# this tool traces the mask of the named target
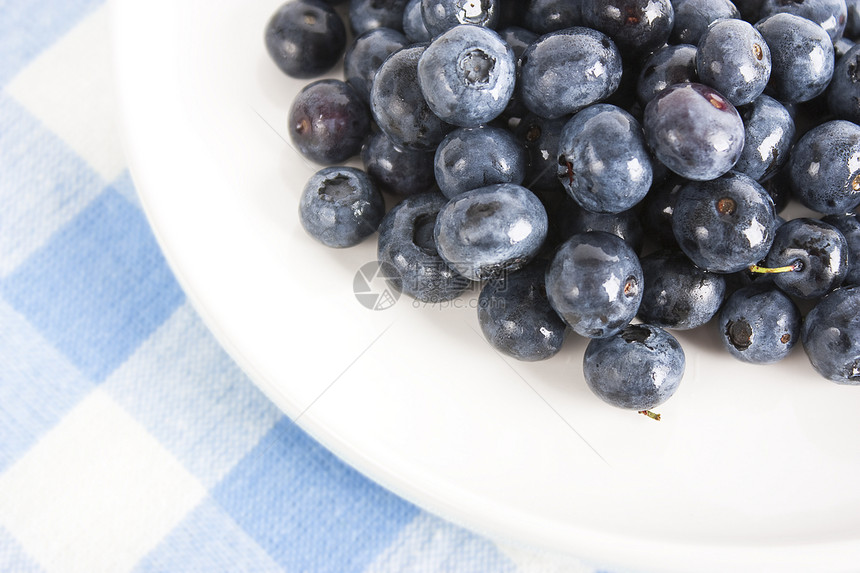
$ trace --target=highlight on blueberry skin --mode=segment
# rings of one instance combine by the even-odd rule
[[[421,11],[425,26],[433,38],[458,25],[471,25],[494,29],[498,23],[499,15],[499,0],[421,0]]]
[[[454,269],[469,279],[476,281],[494,277],[523,267],[537,255],[546,238],[548,230],[548,220],[546,210],[538,198],[526,188],[516,184],[495,184],[465,192],[450,200],[439,212],[434,231],[437,249],[442,258]]]
[[[804,349],[814,369],[825,378],[838,384],[853,385],[860,385],[860,286],[847,286],[835,290],[822,298],[807,315],[802,326],[802,341]]]
[[[363,171],[350,167],[327,167],[320,170],[309,179],[303,191],[299,205],[300,222],[307,233],[328,247],[342,248],[354,246],[376,231],[385,213],[384,201],[382,195]]]
[[[684,351],[676,339],[666,331],[656,326],[645,324],[630,324],[609,337],[591,340],[586,348],[583,360],[583,370],[586,382],[591,390],[603,401],[616,407],[638,411],[647,411],[666,402],[677,390],[683,378],[686,362]]]
[[[768,280],[759,280],[734,292],[726,301],[719,313],[718,327],[717,331],[724,347],[735,359],[754,364],[771,364],[783,360],[800,340],[801,320],[800,311],[790,297]]]
[[[487,341],[499,352],[522,361],[536,361],[550,358],[559,352],[565,339],[567,328],[564,322],[551,307],[547,298],[545,286],[545,261],[536,261],[522,269],[504,274],[497,279],[488,281],[482,289],[478,301],[478,322]]]
[[[512,50],[494,31],[477,26],[460,25],[450,29],[433,40],[418,61],[418,80],[426,102],[436,115],[446,122],[463,127],[476,127],[497,118],[506,108],[514,91],[516,79],[516,59]]]
[[[553,308],[577,334],[591,338],[604,338],[618,332],[635,317],[642,298],[643,277],[641,265],[635,251],[619,237],[602,231],[593,231],[574,235],[558,248],[547,270],[546,281],[547,294]]]
[[[682,83],[668,87],[648,103],[645,109],[643,124],[646,140],[655,156],[669,169],[685,178],[700,181],[711,180],[729,172],[738,160],[744,147],[745,135],[743,122],[735,107],[721,94],[712,88],[698,83]]]

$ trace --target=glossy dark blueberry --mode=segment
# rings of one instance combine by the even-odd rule
[[[769,281],[761,281],[736,290],[726,301],[719,314],[718,333],[725,349],[733,356],[742,361],[755,364],[769,364],[777,362],[785,358],[800,339],[801,315],[797,307],[791,299]]]
[[[370,92],[374,77],[377,71],[387,57],[406,46],[409,42],[403,34],[391,28],[374,28],[354,39],[352,43],[347,50],[344,61],[344,76],[347,82],[354,87],[360,96],[367,102],[370,98]]]
[[[823,28],[834,42],[842,37],[847,21],[847,8],[845,0],[763,0],[758,18],[762,19],[777,13],[789,13],[809,19]]]
[[[417,71],[419,59],[426,47],[422,45],[415,45],[403,49],[390,56],[377,71],[371,90],[370,104],[373,117],[378,125],[391,139],[396,145],[421,150],[434,150],[438,144],[453,127],[435,115],[426,102],[420,88]]]
[[[617,213],[596,213],[582,208],[568,197],[571,204],[561,218],[561,234],[562,240],[566,240],[575,234],[594,231],[601,231],[610,233],[622,239],[637,253],[641,252],[644,242],[644,233],[638,212],[635,208]]]
[[[781,213],[788,205],[792,197],[791,184],[789,174],[788,163],[786,163],[771,176],[759,182],[772,198],[777,213]]]
[[[801,334],[803,346],[812,365],[818,373],[827,379],[840,384],[860,385],[860,286],[847,286],[836,290],[824,297],[807,315],[804,321]]]
[[[777,286],[788,294],[803,299],[812,299],[820,297],[841,285],[848,272],[848,245],[841,232],[833,226],[816,219],[804,218],[795,218],[783,224],[777,229],[773,243],[765,261],[765,266],[773,268],[794,266],[795,270],[774,274],[772,279]]]
[[[829,215],[822,218],[823,222],[832,225],[840,231],[845,239],[847,244],[848,272],[843,281],[842,285],[856,285],[860,284],[860,220],[855,212],[838,215]]]
[[[563,129],[559,141],[557,174],[566,190],[577,203],[588,210],[607,213],[617,213],[631,208],[644,198],[652,183],[652,172],[651,161],[640,125],[628,112],[610,104],[595,104],[584,109],[571,118]]]
[[[457,196],[442,208],[437,219],[434,234],[439,254],[453,268],[471,280],[482,280],[521,268],[533,259],[540,249],[547,235],[548,223],[546,211],[537,197],[526,188],[513,184],[497,184],[472,190]]]
[[[385,213],[385,209],[383,197],[363,171],[350,167],[337,166],[323,168],[312,176],[305,185],[300,201],[299,208],[300,221],[307,233],[326,246],[340,248],[354,246],[376,231]]]
[[[768,194],[756,181],[741,173],[731,172],[717,179],[704,182],[689,182],[681,190],[677,198],[672,219],[673,231],[680,247],[697,266],[713,272],[728,273],[739,271],[762,260],[768,252],[773,241],[776,224],[773,202]]]
[[[433,166],[435,154],[431,151],[422,151],[398,147],[380,130],[368,137],[361,150],[361,157],[365,170],[381,190],[397,196],[409,196],[429,191],[435,183]]]
[[[733,169],[742,172],[759,181],[769,178],[788,160],[795,133],[794,121],[786,108],[776,100],[766,95],[761,95],[751,103],[739,109],[745,128],[745,144],[739,159]]]
[[[636,88],[639,102],[644,105],[672,84],[698,81],[698,75],[696,69],[696,46],[685,44],[665,46],[659,49],[646,59],[639,73]]]
[[[290,109],[288,121],[288,131],[292,142],[302,155],[315,162],[322,164],[330,164],[339,163],[359,153],[363,141],[370,131],[370,116],[366,104],[352,87],[343,81],[332,79],[326,79],[313,82],[305,86],[296,96]]]
[[[363,34],[370,30],[378,28],[389,28],[398,31],[402,31],[403,16],[407,0],[349,0],[349,19],[353,32],[357,35]]]
[[[343,54],[346,44],[346,31],[342,19],[328,4],[320,0],[290,0],[281,6],[273,15],[266,26],[265,35],[265,42],[268,53],[280,69],[286,74],[295,78],[311,78],[322,74],[334,67]]]
[[[744,128],[742,119],[733,105],[714,89],[697,83],[684,83],[671,86],[652,99],[646,106],[643,124],[646,140],[657,158],[670,169],[685,178],[704,181],[713,179],[729,171],[736,163],[744,147]]]
[[[805,133],[794,147],[789,160],[790,176],[794,196],[804,205],[823,214],[837,214],[850,211],[860,204],[860,126],[844,120],[833,120],[822,124]]]
[[[611,337],[589,341],[583,360],[584,377],[590,389],[602,400],[616,407],[639,411],[648,410],[662,404],[672,396],[679,386],[685,372],[685,357],[682,347],[672,335],[658,327],[645,324],[630,325]]]
[[[584,25],[603,32],[613,39],[623,53],[641,57],[664,45],[668,39],[674,26],[674,9],[670,0],[580,0],[583,21]]]
[[[518,124],[515,130],[515,135],[525,145],[528,155],[527,173],[525,180],[525,186],[533,190],[559,190],[563,189],[556,175],[557,167],[557,155],[558,143],[561,132],[570,117],[566,116],[554,119],[546,119],[534,114],[528,113]]]
[[[833,74],[834,62],[833,42],[822,27],[802,17],[786,13],[778,13],[759,21],[755,26],[771,50],[772,64],[771,77],[768,86],[769,94],[783,102],[804,102],[812,99],[824,92]]]
[[[570,27],[582,25],[582,9],[579,1],[559,0],[530,0],[524,15],[524,26],[540,35]]]
[[[437,148],[434,162],[435,179],[442,193],[450,199],[467,191],[492,184],[501,183],[522,184],[526,174],[527,153],[525,148],[510,131],[498,127],[485,126],[472,128],[460,128],[450,132]]]
[[[683,187],[689,181],[673,174],[664,182],[651,189],[643,202],[642,213],[641,217],[643,228],[646,234],[660,245],[667,247],[678,246],[672,227],[672,220],[678,195]]]
[[[449,267],[438,254],[433,236],[433,230],[439,210],[447,203],[446,198],[437,192],[414,195],[405,199],[386,214],[379,227],[379,236],[377,253],[379,262],[391,265],[397,270],[396,275],[388,278],[394,288],[422,302],[440,302],[450,300],[462,293],[471,282]]]
[[[674,26],[670,38],[671,44],[697,44],[702,35],[707,29],[709,25],[719,19],[728,18],[741,18],[740,12],[730,0],[673,0],[675,19]]]
[[[422,13],[425,25],[433,37],[437,36],[458,25],[466,24],[495,29],[498,22],[499,14],[498,0],[422,0]]]
[[[554,309],[577,334],[592,338],[604,338],[618,332],[635,317],[641,300],[643,281],[641,265],[635,251],[619,237],[605,232],[595,231],[573,235],[558,248],[547,271],[546,282],[547,294]]]
[[[463,127],[475,127],[489,122],[499,116],[505,109],[513,93],[516,80],[516,59],[512,50],[493,30],[476,26],[455,26],[435,38],[421,57],[418,64],[418,80],[426,102],[436,115],[446,122]]]
[[[404,10],[403,21],[402,25],[405,36],[413,43],[419,43],[428,42],[433,38],[424,24],[421,8],[421,0],[409,0]]]
[[[566,324],[551,307],[547,298],[545,286],[545,262],[537,261],[520,270],[504,274],[497,279],[488,281],[481,291],[478,301],[478,321],[485,338],[498,351],[522,361],[537,361],[552,357],[561,349],[566,333]]]
[[[621,56],[613,42],[603,33],[585,27],[573,27],[543,35],[527,49],[521,58],[522,65],[520,93],[524,104],[531,112],[546,118],[557,118],[578,111],[611,95],[619,86],[622,73]]]
[[[771,74],[771,56],[769,47],[760,34],[750,23],[737,19],[725,19],[713,23],[704,33],[698,43],[696,61],[699,81],[714,88],[728,99],[735,106],[743,105],[751,102],[764,91]]]
[[[830,111],[838,118],[860,123],[860,45],[854,45],[848,52],[837,61],[832,78],[827,91],[827,101]]]
[[[686,255],[676,250],[661,250],[649,254],[641,258],[644,281],[643,297],[637,314],[643,322],[664,328],[683,330],[690,329],[706,324],[720,310],[726,290],[726,283],[723,275],[706,271],[694,265]]]

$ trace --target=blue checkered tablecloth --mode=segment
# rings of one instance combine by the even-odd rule
[[[103,0],[0,0],[0,572],[244,571],[331,572],[594,572],[587,564],[508,543],[493,542],[429,514],[364,478],[306,435],[259,392],[216,343],[193,310],[165,262],[138,203],[116,131],[116,103],[112,87],[108,9]]]

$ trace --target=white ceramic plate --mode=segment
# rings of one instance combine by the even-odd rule
[[[580,373],[585,341],[571,336],[561,354],[546,363],[524,364],[499,356],[481,339],[471,293],[444,307],[416,308],[403,297],[390,310],[368,311],[353,295],[353,281],[362,264],[375,260],[374,239],[350,250],[330,250],[309,240],[297,222],[297,201],[305,179],[317,168],[301,159],[286,142],[286,116],[292,96],[305,83],[285,78],[269,61],[262,42],[263,28],[278,1],[117,0],[113,6],[118,82],[127,147],[135,181],[157,237],[183,288],[217,338],[266,394],[319,441],[361,472],[420,506],[486,534],[571,553],[606,565],[669,571],[858,570],[860,560],[860,388],[837,386],[816,376],[800,348],[779,366],[756,367],[736,362],[723,353],[710,329],[678,334],[687,354],[687,374],[677,394],[661,409],[661,423],[605,405],[589,392]]]

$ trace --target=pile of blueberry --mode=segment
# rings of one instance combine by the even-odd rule
[[[568,332],[590,338],[582,365],[589,388],[611,405],[647,412],[670,397],[683,377],[685,354],[669,331],[715,324],[727,352],[742,361],[761,364],[779,361],[800,341],[816,371],[838,384],[860,384],[860,93],[860,0],[503,0],[291,0],[279,8],[266,26],[265,43],[274,62],[290,77],[314,78],[343,62],[344,80],[320,79],[304,87],[293,101],[287,124],[293,144],[306,158],[325,166],[308,181],[298,208],[302,225],[311,236],[330,247],[349,247],[378,232],[378,258],[394,287],[422,302],[448,302],[473,285],[481,286],[477,315],[486,338],[499,351],[524,361],[545,360],[559,351]],[[819,215],[785,220],[779,215],[790,199]],[[338,166],[358,155],[365,169]],[[383,192],[398,202],[387,213]]]

